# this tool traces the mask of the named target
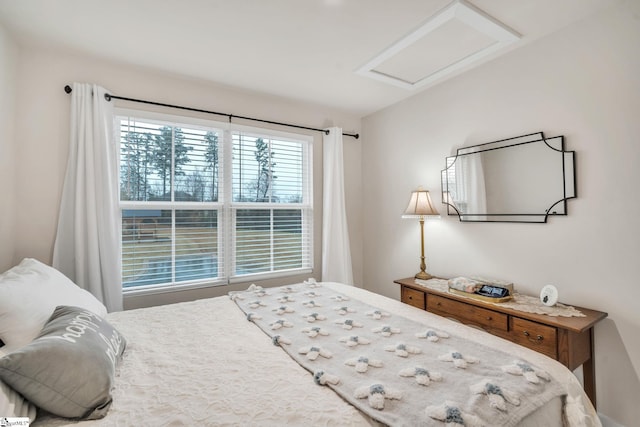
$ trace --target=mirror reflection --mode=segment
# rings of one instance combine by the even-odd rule
[[[573,151],[565,151],[563,135],[545,139],[542,132],[512,138],[458,149],[456,156],[446,158],[446,167],[442,172],[442,202],[447,205],[449,215],[459,215],[460,221],[545,222],[549,215],[567,215],[566,200],[575,197],[575,168]]]

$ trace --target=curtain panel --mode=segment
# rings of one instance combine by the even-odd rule
[[[71,118],[69,154],[60,208],[57,232],[53,255],[53,266],[75,282],[78,286],[89,291],[111,311],[118,311],[123,309],[121,277],[120,218],[118,199],[118,145],[113,136],[113,104],[105,100],[106,90],[98,85],[74,83],[71,98]]]
[[[343,143],[342,128],[332,127],[328,135],[324,133],[323,140],[323,199],[322,264],[322,281],[332,281],[352,285],[353,278],[345,199],[344,186]]]

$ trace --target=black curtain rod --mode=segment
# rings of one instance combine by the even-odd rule
[[[179,109],[191,111],[228,117],[229,121],[235,118],[289,127],[314,131],[322,132],[328,135],[330,131],[323,129],[315,128],[280,122],[266,120],[250,117],[212,111],[176,105],[162,103],[125,97],[118,96],[105,93],[105,98],[107,101],[111,101],[111,99],[115,99],[146,104],[152,105]],[[349,136],[359,140],[359,134],[342,133],[345,136]],[[72,92],[71,86],[67,85],[63,88],[67,94]]]

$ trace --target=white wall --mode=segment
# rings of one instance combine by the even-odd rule
[[[428,272],[443,277],[475,274],[513,281],[519,291],[537,295],[544,284],[556,284],[561,301],[608,312],[610,316],[595,327],[595,345],[598,409],[625,425],[636,425],[640,417],[640,331],[638,263],[640,252],[640,190],[640,143],[640,13],[637,2],[627,2],[506,55],[362,120],[366,145],[362,153],[363,184],[368,189],[364,197],[364,282],[367,288],[398,299],[400,290],[391,281],[417,273],[419,264],[419,223],[400,219],[412,189],[421,184],[431,191],[435,200],[440,200],[440,172],[447,157],[460,147],[543,130],[547,136],[565,135],[568,150],[576,150],[578,199],[568,201],[568,216],[551,218],[547,224],[461,223],[455,217],[444,216],[440,221],[428,221],[425,226]]]
[[[4,271],[12,265],[14,250],[14,224],[16,211],[15,200],[15,145],[14,122],[16,74],[18,57],[18,51],[16,46],[2,26],[0,26],[0,184],[0,271]]]
[[[16,171],[16,208],[19,213],[13,222],[13,228],[19,237],[15,244],[14,264],[24,257],[34,257],[48,263],[51,258],[68,149],[70,97],[63,90],[64,85],[79,82],[97,83],[117,95],[222,112],[305,125],[313,127],[340,126],[350,132],[359,132],[360,119],[342,112],[204,83],[200,81],[183,79],[139,68],[96,60],[92,58],[28,48],[21,48],[17,89],[19,96],[15,118],[16,135],[19,135],[18,148],[12,160],[19,165]],[[354,274],[358,283],[362,281],[361,252],[357,243],[361,242],[360,205],[355,199],[361,180],[360,159],[361,142],[345,136],[345,161],[349,164],[347,194],[347,205],[352,241],[356,242]],[[314,137],[314,173],[316,177],[314,190],[315,216],[315,262],[314,277],[318,278],[321,270],[322,177],[322,134],[318,132],[306,132]],[[219,295],[228,292],[230,287],[219,287],[183,292],[125,299],[125,307],[130,308]],[[115,104],[140,109],[140,104],[126,103],[117,100]],[[192,113],[197,117],[220,120],[225,118]],[[168,114],[189,114],[183,111],[163,109]],[[306,275],[287,279],[291,281],[307,279]],[[287,131],[298,131],[280,127]]]

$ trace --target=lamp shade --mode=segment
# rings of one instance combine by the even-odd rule
[[[430,216],[440,216],[433,204],[428,191],[419,187],[418,190],[412,192],[409,204],[403,215],[403,218],[412,218]]]

